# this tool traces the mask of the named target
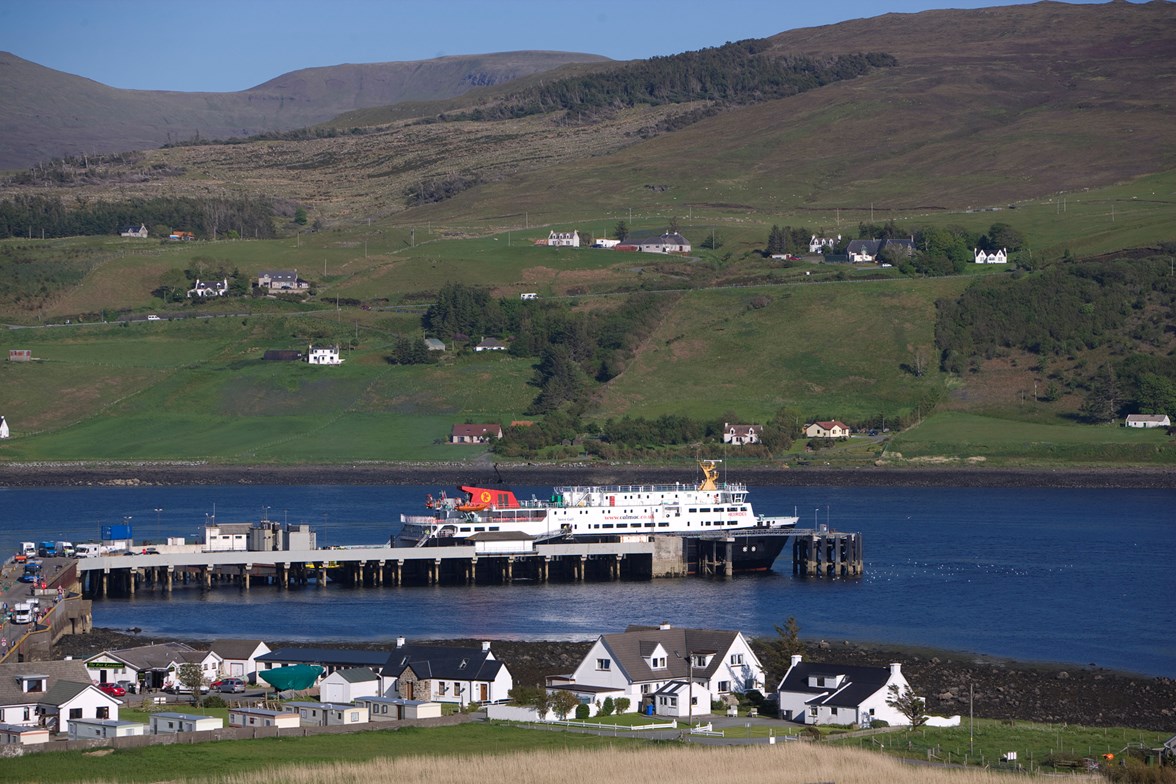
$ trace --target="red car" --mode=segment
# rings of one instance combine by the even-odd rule
[[[122,687],[114,683],[103,683],[96,686],[99,690],[113,697],[122,697],[126,695],[126,690]]]

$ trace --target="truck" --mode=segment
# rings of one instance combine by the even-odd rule
[[[103,555],[102,546],[96,543],[80,543],[75,546],[74,551],[75,557],[80,558],[98,557]]]
[[[14,557],[15,563],[23,563],[27,562],[29,558],[36,556],[37,550],[34,542],[21,542]]]
[[[67,557],[74,557],[74,546],[71,542],[65,541],[55,541],[55,551],[58,556]]]

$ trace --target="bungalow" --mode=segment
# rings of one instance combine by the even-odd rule
[[[674,253],[690,253],[691,245],[681,234],[668,232],[658,236],[637,240],[632,243],[638,251],[647,252]]]
[[[1125,426],[1131,428],[1158,428],[1162,427],[1167,428],[1171,426],[1170,419],[1167,415],[1131,414],[1126,417],[1125,422]]]
[[[580,247],[580,238],[577,230],[570,232],[562,232],[550,231],[547,243],[548,246],[576,247]]]
[[[203,282],[199,279],[196,280],[194,287],[187,292],[187,297],[191,297],[194,295],[198,297],[221,296],[225,295],[229,289],[227,278],[219,282]]]
[[[259,727],[298,728],[300,724],[300,716],[297,711],[281,710],[247,707],[230,707],[229,712],[229,727]]]
[[[296,268],[292,270],[279,270],[263,271],[259,273],[258,282],[258,288],[267,289],[270,293],[283,293],[303,291],[309,288],[309,283],[299,278]]]
[[[709,713],[711,699],[764,687],[764,670],[746,638],[739,631],[678,628],[665,623],[657,627],[632,626],[622,633],[601,635],[572,674],[548,678],[548,688],[570,690],[583,700],[594,701],[600,693],[630,698],[630,710],[639,710],[648,704],[667,711],[685,708],[684,714],[703,715]],[[693,699],[680,699],[678,687],[660,691],[673,682],[695,686]],[[667,698],[663,705],[659,697]]]
[[[845,439],[849,438],[850,430],[848,426],[837,420],[831,420],[827,421],[819,421],[806,425],[804,429],[804,435],[809,438],[832,438]]]
[[[496,338],[490,337],[484,337],[475,347],[475,352],[492,351],[504,351],[508,347],[504,343]]]
[[[779,718],[807,724],[867,725],[874,720],[883,720],[892,725],[905,725],[910,723],[901,712],[887,704],[891,685],[902,691],[910,688],[897,662],[885,667],[871,667],[830,663],[804,663],[801,655],[792,655],[790,666],[778,686]]]
[[[147,238],[149,234],[147,227],[142,223],[137,226],[131,225],[121,227],[119,232],[121,237],[143,238]]]
[[[152,734],[167,734],[183,732],[193,732],[219,730],[224,728],[224,720],[218,717],[174,712],[162,712],[150,714],[150,727]]]
[[[729,444],[734,444],[739,445],[760,443],[763,427],[758,425],[747,425],[724,423],[723,442]]]
[[[200,669],[207,684],[217,676],[222,658],[211,651],[199,651],[183,643],[172,642],[102,652],[86,659],[85,664],[91,682],[98,684],[129,680],[135,682],[143,689],[158,689],[171,688],[177,685],[177,672],[182,664],[196,664]]]
[[[344,360],[340,358],[340,350],[338,345],[333,346],[317,347],[310,345],[306,356],[307,362],[311,365],[340,365]]]
[[[488,642],[483,642],[481,648],[411,645],[398,638],[396,649],[389,655],[381,673],[385,680],[393,679],[393,686],[385,691],[385,696],[397,696],[406,700],[422,700],[456,703],[463,706],[473,702],[485,704],[506,701],[513,686],[513,679],[507,667],[495,657]]]
[[[974,259],[976,264],[1006,264],[1008,260],[1007,249],[1001,249],[997,251],[986,251],[974,248]]]
[[[103,721],[117,720],[121,701],[101,691],[89,682],[59,680],[38,699],[37,707],[41,717],[40,723],[52,731],[73,736],[73,724],[78,721],[93,720]]]
[[[418,700],[407,700],[399,698],[373,696],[375,697],[361,697],[356,700],[357,705],[367,708],[371,721],[413,720],[419,719],[440,718],[442,714],[442,706],[438,702]]]
[[[492,439],[501,439],[504,433],[500,424],[474,424],[466,423],[453,425],[451,432],[450,442],[454,444],[471,443],[487,443]]]
[[[335,671],[320,681],[320,698],[323,702],[336,703],[351,703],[362,697],[382,695],[382,678],[375,672],[366,666]]]
[[[221,664],[220,675],[239,678],[251,683],[256,682],[257,658],[271,651],[267,644],[259,640],[237,639],[216,640],[211,647],[211,651],[221,657]]]
[[[79,739],[101,739],[142,736],[146,734],[147,725],[137,722],[113,719],[71,719],[69,723],[69,736],[70,740]]]
[[[297,709],[301,726],[343,726],[368,723],[369,717],[368,711],[365,707],[343,704],[320,702],[291,702],[284,705],[288,709]]]

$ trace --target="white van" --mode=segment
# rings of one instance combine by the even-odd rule
[[[35,617],[35,611],[33,605],[28,602],[20,602],[13,605],[12,616],[12,622],[15,624],[27,624],[32,623]]]
[[[538,294],[534,292],[527,293],[523,293],[519,296],[521,300],[535,300],[538,298]]]
[[[157,321],[161,320],[159,316],[157,315],[148,315],[147,318],[148,321]]]
[[[81,558],[97,557],[101,555],[101,545],[93,543],[80,543],[74,549],[75,557]]]

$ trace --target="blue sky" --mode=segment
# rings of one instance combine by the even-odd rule
[[[536,49],[588,52],[618,59],[638,59],[721,44],[729,40],[768,36],[787,30],[895,12],[914,12],[937,8],[972,8],[1022,3],[1026,0],[685,0],[318,0],[4,0],[0,4],[0,49],[39,64],[121,88],[196,91],[234,91],[254,86],[293,69],[340,64],[427,59],[445,55]]]

